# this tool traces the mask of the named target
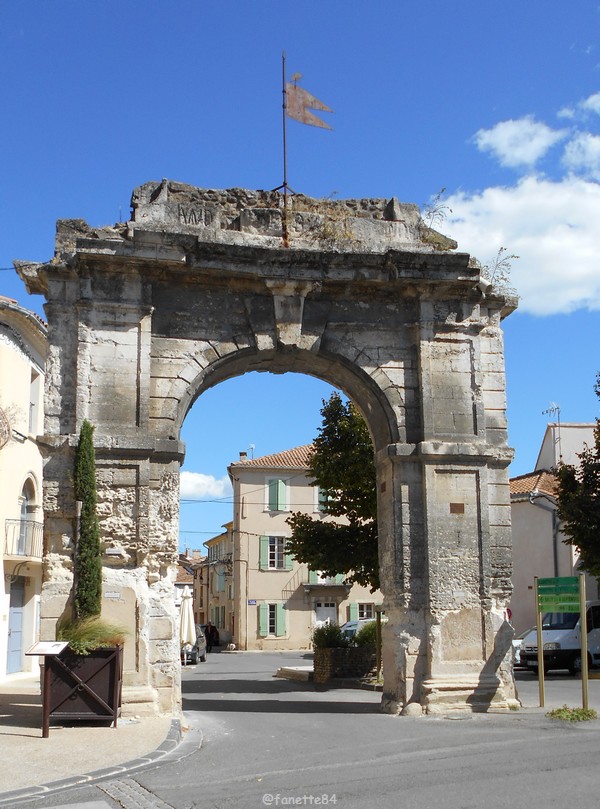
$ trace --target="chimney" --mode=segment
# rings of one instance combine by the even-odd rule
[[[239,454],[239,460],[242,461],[246,460],[247,458],[247,451],[240,451]]]

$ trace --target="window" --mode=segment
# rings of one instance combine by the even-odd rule
[[[286,614],[282,603],[276,602],[274,603],[265,603],[259,605],[259,629],[258,634],[262,637],[272,636],[281,637],[286,635]]]
[[[374,605],[371,603],[358,603],[358,620],[374,619]]]
[[[23,486],[20,498],[20,514],[19,535],[17,553],[21,555],[31,552],[34,527],[33,521],[35,516],[35,504],[34,506],[35,492],[31,479],[28,479]]]
[[[261,570],[291,570],[293,566],[293,561],[290,555],[286,551],[286,541],[285,537],[277,536],[260,536],[260,552],[259,566]]]
[[[39,373],[32,369],[31,373],[30,390],[29,419],[29,433],[35,436],[39,430],[38,424],[41,398],[41,385],[42,379]]]
[[[309,584],[322,585],[340,585],[344,583],[346,574],[338,574],[332,577],[331,576],[327,576],[321,571],[309,570],[308,580]]]
[[[271,478],[267,480],[266,493],[266,509],[269,511],[287,511],[287,485],[285,480],[280,478]]]
[[[269,559],[268,564],[269,568],[284,568],[284,550],[285,542],[283,538],[279,537],[269,537]]]
[[[348,605],[348,620],[370,620],[376,618],[376,605],[373,603],[365,603],[353,602]]]
[[[268,634],[275,635],[277,627],[277,610],[275,604],[268,604]]]

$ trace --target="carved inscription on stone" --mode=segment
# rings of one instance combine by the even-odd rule
[[[182,224],[189,225],[199,225],[208,227],[212,225],[214,220],[214,213],[202,206],[185,205],[179,204],[177,208],[178,219]]]

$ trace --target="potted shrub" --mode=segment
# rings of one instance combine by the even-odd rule
[[[44,736],[48,735],[49,718],[69,720],[112,721],[116,727],[121,695],[122,667],[122,653],[125,633],[122,627],[101,619],[102,569],[99,526],[96,509],[96,476],[93,440],[93,427],[86,419],[82,426],[76,453],[74,473],[74,486],[79,515],[74,560],[74,579],[70,614],[57,623],[57,640],[68,641],[68,646],[58,655],[45,657],[44,686]]]
[[[312,642],[314,651],[313,674],[314,683],[325,683],[335,676],[336,662],[339,655],[337,650],[344,651],[350,646],[348,640],[341,631],[341,627],[333,622],[314,628],[312,635]]]
[[[312,636],[314,651],[314,671],[313,678],[316,683],[325,683],[335,677],[358,678],[366,676],[373,667],[375,660],[375,646],[370,643],[368,635],[364,637],[364,644],[352,646],[337,624],[328,624],[315,629]],[[360,632],[357,636],[357,645]]]

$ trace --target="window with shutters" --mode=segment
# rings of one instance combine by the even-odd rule
[[[273,603],[264,603],[259,605],[259,636],[264,637],[272,636],[281,637],[286,635],[286,615],[283,604],[278,601]]]
[[[288,504],[288,488],[286,480],[279,478],[268,478],[266,485],[266,498],[265,509],[272,512],[277,511],[287,511],[289,507]]]
[[[322,490],[319,486],[314,486],[315,496],[315,511],[322,513],[326,512],[328,503],[330,499],[326,491]]]
[[[261,570],[292,570],[293,566],[293,561],[286,548],[286,538],[281,536],[261,536],[259,541],[260,543],[260,556],[259,565]]]

